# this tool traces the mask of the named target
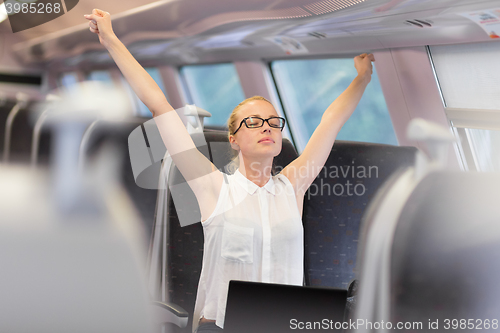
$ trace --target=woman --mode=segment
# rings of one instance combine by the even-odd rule
[[[318,174],[328,157],[338,132],[353,112],[371,78],[373,55],[365,54],[355,57],[354,61],[358,74],[347,89],[328,107],[302,154],[274,177],[271,173],[273,159],[281,152],[282,130],[285,124],[269,101],[261,97],[249,98],[238,105],[231,114],[228,123],[230,145],[238,152],[239,168],[233,175],[226,175],[221,172],[197,150],[182,122],[157,85],[113,33],[109,13],[94,8],[93,13],[84,17],[89,20],[90,30],[98,35],[101,44],[105,46],[136,94],[152,112],[167,150],[192,189],[199,203],[204,231],[204,255],[192,327],[199,332],[222,332],[229,279],[303,285],[303,233],[301,219],[304,194]]]

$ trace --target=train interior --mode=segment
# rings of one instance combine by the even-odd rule
[[[372,78],[357,108],[338,135],[327,162],[304,198],[304,286],[346,289],[349,297],[344,318],[357,325],[335,327],[304,319],[299,328],[318,332],[326,329],[347,331],[432,330],[498,330],[500,307],[500,268],[496,255],[500,248],[500,4],[497,0],[184,0],[58,1],[64,10],[59,17],[44,22],[19,20],[23,3],[44,4],[48,1],[6,0],[0,7],[0,277],[0,332],[62,331],[191,332],[203,251],[203,233],[196,199],[190,190],[179,196],[173,189],[186,184],[165,148],[149,110],[135,94],[83,16],[96,8],[110,12],[115,33],[161,88],[187,128],[199,150],[224,172],[234,173],[226,123],[231,110],[245,98],[260,95],[272,102],[278,114],[286,119],[282,152],[274,159],[277,172],[301,154],[326,108],[356,77],[353,56],[372,52],[375,58]],[[290,323],[284,323],[283,333],[291,331]]]

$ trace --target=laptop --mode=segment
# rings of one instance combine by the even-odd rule
[[[296,332],[301,329],[310,332],[342,332],[341,325],[344,319],[344,315],[347,299],[347,290],[321,287],[307,287],[231,280],[229,286],[224,326],[224,333],[273,333]]]

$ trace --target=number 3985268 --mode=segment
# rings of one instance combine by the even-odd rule
[[[60,13],[62,9],[60,3],[34,3],[36,2],[29,3],[9,2],[5,2],[6,11],[8,15],[22,13],[26,14],[27,13],[35,14],[37,13],[41,14]]]

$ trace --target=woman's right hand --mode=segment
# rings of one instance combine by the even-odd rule
[[[113,38],[116,38],[112,28],[110,14],[107,12],[97,9],[93,9],[92,14],[84,15],[84,16],[89,22],[89,27],[90,31],[97,34],[100,42],[103,46],[107,47],[107,46]]]
[[[372,64],[375,60],[373,54],[370,54],[364,53],[354,58],[354,65],[358,73],[358,76],[362,77],[368,80],[369,83],[371,79],[371,75],[373,74],[373,68]]]

